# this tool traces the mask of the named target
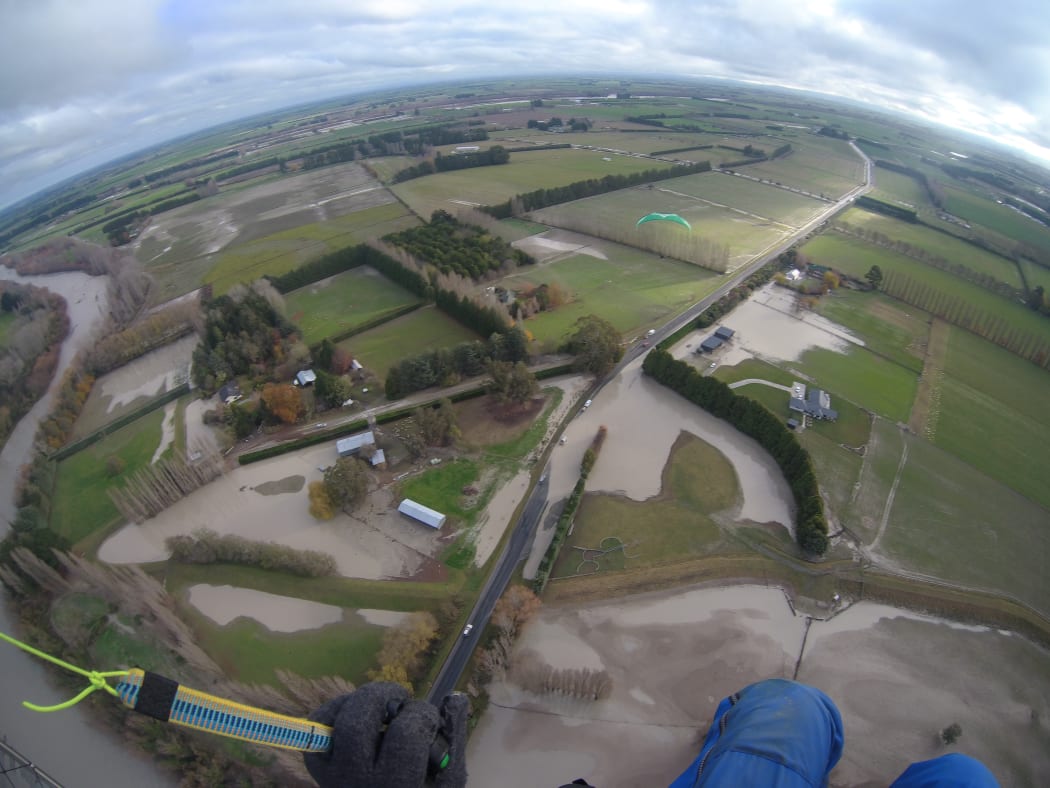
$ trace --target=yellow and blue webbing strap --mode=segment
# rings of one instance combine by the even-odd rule
[[[304,719],[275,713],[214,696],[182,685],[161,675],[135,668],[128,671],[117,683],[116,692],[121,701],[129,708],[159,720],[254,743],[307,752],[326,752],[331,746],[332,729],[328,726]]]

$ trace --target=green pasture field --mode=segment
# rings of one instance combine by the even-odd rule
[[[499,221],[496,232],[507,241],[511,242],[545,232],[550,228],[545,225],[518,218],[510,218]]]
[[[840,443],[855,447],[861,444],[833,440],[823,433],[820,423],[816,428],[807,428],[798,434],[799,441],[809,453],[815,469],[819,485],[829,505],[831,517],[842,523],[849,512],[855,485],[860,475],[863,459],[859,453],[842,447]],[[833,399],[833,403],[837,409],[843,401]],[[869,433],[871,428],[869,419],[868,426]]]
[[[903,204],[916,210],[921,211],[932,207],[925,189],[916,179],[910,176],[879,167],[873,167],[874,188],[870,194],[875,198],[894,203]],[[873,159],[885,157],[869,152]]]
[[[716,145],[724,140],[719,135],[674,132],[670,130],[647,133],[635,133],[598,129],[587,132],[573,132],[554,134],[534,129],[514,129],[509,131],[493,133],[490,141],[509,147],[518,147],[528,143],[543,144],[569,144],[627,151],[634,153],[649,154],[655,151],[706,145]],[[700,161],[711,159],[713,164],[720,152],[717,148],[696,150],[666,155],[666,158]],[[552,114],[537,115],[537,119],[548,119]],[[547,108],[540,108],[537,113],[543,112]],[[564,121],[568,119],[565,115],[560,114]]]
[[[387,279],[370,267],[360,267],[289,293],[285,297],[286,313],[293,324],[299,328],[306,343],[311,345],[334,334],[362,324],[400,307],[420,301],[413,294]]]
[[[1034,289],[1035,287],[1042,286],[1046,292],[1050,292],[1050,268],[1044,267],[1026,259],[1021,259],[1020,264],[1024,271],[1025,278],[1029,287]]]
[[[160,441],[164,409],[157,409],[59,463],[57,470],[50,525],[54,530],[75,543],[99,529],[115,524],[121,517],[106,492],[111,488],[121,486],[135,471],[148,465]],[[125,470],[115,478],[109,478],[106,473],[106,460],[115,454],[126,462]]]
[[[840,196],[864,181],[864,162],[844,142],[840,148],[827,144],[820,147],[800,147],[790,154],[782,158],[744,167],[742,171],[749,175],[781,183],[812,193],[834,198]]]
[[[713,172],[673,179],[655,184],[655,192],[679,192],[741,210],[796,227],[803,225],[827,205],[818,200],[775,187],[763,184],[744,178]]]
[[[373,171],[377,178],[386,185],[396,173],[419,162],[414,157],[406,156],[389,156],[365,160],[366,167]]]
[[[617,552],[599,560],[599,571],[650,566],[689,556],[725,551],[725,543],[720,528],[711,515],[733,508],[740,498],[740,488],[733,466],[715,447],[692,435],[683,435],[677,441],[664,468],[660,495],[641,503],[622,496],[604,493],[585,495],[576,516],[572,535],[566,539],[552,573],[555,578],[578,574],[583,553],[579,548],[598,548],[606,537],[616,537],[626,545],[626,554]],[[581,571],[593,571],[593,565]]]
[[[376,655],[380,649],[385,628],[371,624],[351,609],[344,609],[343,621],[323,627],[289,633],[273,632],[254,619],[238,618],[223,627],[185,603],[182,607],[182,615],[188,619],[198,639],[198,643],[223,669],[226,675],[237,681],[280,686],[275,670],[281,669],[309,678],[338,675],[356,684],[367,682],[367,670],[376,667]]]
[[[17,318],[16,312],[0,312],[0,347],[4,347],[8,340],[10,332]]]
[[[463,488],[478,481],[480,470],[478,464],[473,460],[458,458],[428,469],[421,474],[404,480],[401,484],[402,497],[408,498],[443,513],[460,519],[468,524],[472,523],[479,509],[477,506],[467,509],[462,508]]]
[[[944,186],[945,206],[948,212],[969,222],[983,226],[1015,241],[1021,241],[1050,252],[1050,229],[1021,213],[1005,205],[1000,205],[990,198],[957,188]]]
[[[434,307],[426,307],[338,343],[346,348],[382,381],[391,367],[399,361],[428,349],[452,346],[461,342],[475,340],[480,337]]]
[[[963,298],[977,307],[1001,318],[1013,327],[1040,337],[1050,336],[1050,322],[1020,304],[1006,299],[948,273],[895,253],[840,234],[832,233],[816,237],[802,247],[802,251],[819,264],[831,266],[853,277],[862,278],[874,264],[879,265],[883,273],[898,272],[938,290]]]
[[[833,394],[837,393],[860,406],[895,421],[907,421],[916,392],[918,376],[915,372],[874,354],[861,347],[851,346],[846,353],[819,348],[808,349],[794,365],[812,379],[812,383]],[[833,396],[832,408],[839,409]]]
[[[878,549],[897,565],[951,582],[1001,591],[1015,596],[1046,613],[1050,611],[1050,577],[1045,570],[1050,556],[1050,512],[981,473],[976,468],[918,437],[905,434],[909,452],[891,510],[888,527]],[[899,451],[887,464],[897,466],[900,456]]]
[[[552,311],[540,313],[525,321],[524,326],[539,341],[559,341],[571,332],[573,323],[584,315],[597,314],[625,334],[658,324],[671,315],[698,301],[717,287],[720,281],[718,276],[702,268],[600,240],[596,245],[609,258],[605,260],[586,255],[576,255],[550,263],[522,269],[502,282],[504,286],[514,289],[527,282],[534,286],[544,283],[558,283],[574,297],[572,301]]]
[[[858,208],[852,208],[839,216],[843,222],[881,233],[894,240],[898,240],[954,263],[960,264],[976,272],[986,274],[1020,289],[1022,284],[1017,267],[1013,262],[953,236],[921,225],[908,223],[891,217]]]
[[[632,228],[640,217],[654,211],[679,214],[691,224],[693,236],[728,245],[730,249],[730,266],[739,265],[780,240],[790,232],[788,228],[768,221],[745,216],[728,209],[711,206],[692,197],[669,194],[655,188],[635,187],[554,206],[535,212],[532,217],[544,223],[584,232],[592,224]],[[690,232],[677,226],[658,223],[640,227],[638,232]],[[657,186],[666,189],[671,181],[664,181]]]
[[[628,174],[651,169],[665,169],[671,165],[662,162],[594,151],[573,149],[557,149],[511,154],[511,161],[506,164],[440,173],[394,185],[390,189],[420,216],[429,217],[435,209],[450,210],[456,206],[456,199],[465,203],[486,205],[502,202],[519,193],[558,186],[611,174]]]
[[[927,313],[896,301],[881,293],[869,291],[855,291],[842,288],[820,299],[816,308],[821,315],[845,327],[863,339],[868,350],[918,374],[923,370],[925,347],[929,333],[930,317]]]
[[[868,440],[870,429],[870,418],[861,408],[840,396],[832,387],[833,381],[817,380],[816,385],[830,393],[833,407],[840,415],[836,422],[812,421],[804,432],[814,432],[837,444],[842,443],[854,447],[864,445]],[[790,386],[799,376],[760,360],[751,358],[731,366],[720,366],[714,373],[715,377],[728,384],[742,380],[754,378]],[[734,389],[735,394],[755,399],[776,415],[785,419],[798,416],[788,409],[789,393],[761,384],[749,384]]]
[[[934,442],[989,476],[1050,509],[1050,410],[1050,373],[967,331],[952,327]]]
[[[213,284],[215,294],[221,294],[238,282],[248,282],[267,274],[279,275],[291,270],[321,255],[339,248],[356,244],[417,225],[418,221],[397,202],[357,211],[335,219],[304,225],[236,246],[221,253],[215,263],[204,277],[204,282]]]

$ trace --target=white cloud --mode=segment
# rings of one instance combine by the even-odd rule
[[[527,4],[471,0],[385,0],[365,7],[339,0],[37,0],[0,0],[4,23],[0,31],[0,205],[83,168],[169,137],[247,114],[324,97],[425,80],[579,72],[725,76],[837,94],[911,112],[974,131],[998,135],[1031,152],[1050,157],[1044,129],[1050,127],[1050,17],[1037,0],[1008,0],[982,5],[945,0],[536,0]]]

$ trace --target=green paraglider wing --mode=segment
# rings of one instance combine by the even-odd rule
[[[648,222],[657,221],[668,221],[680,224],[691,231],[691,226],[687,220],[676,214],[664,213],[651,213],[638,220],[636,227]]]

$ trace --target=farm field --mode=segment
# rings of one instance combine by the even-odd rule
[[[872,265],[879,265],[884,274],[894,272],[905,275],[936,290],[964,298],[975,306],[1007,321],[1011,326],[1041,337],[1050,336],[1050,322],[1020,304],[1014,303],[948,273],[861,241],[836,234],[826,234],[815,238],[800,249],[819,264],[831,266],[853,277],[862,278]]]
[[[517,147],[526,144],[569,144],[651,155],[657,151],[717,144],[725,140],[721,135],[684,133],[669,131],[656,131],[644,133],[633,133],[595,127],[590,132],[571,132],[555,134],[534,129],[517,129],[491,134],[492,140],[507,147]],[[711,160],[713,165],[720,155],[732,152],[712,148],[668,154],[661,154],[662,158],[697,161]],[[537,119],[549,119],[549,115],[537,115]],[[565,113],[561,111],[560,116],[565,117]]]
[[[429,349],[452,346],[461,342],[479,339],[477,335],[433,307],[424,307],[400,318],[340,342],[340,346],[347,348],[364,366],[382,381],[391,367],[402,359]]]
[[[956,216],[994,231],[1014,241],[1021,241],[1050,252],[1050,229],[1008,206],[998,204],[993,200],[962,189],[946,186],[944,190],[946,211]]]
[[[655,188],[635,187],[554,206],[533,212],[532,218],[543,223],[581,232],[596,228],[610,227],[626,231],[629,237],[637,237],[640,246],[644,244],[645,233],[662,232],[689,232],[684,228],[660,224],[635,227],[636,220],[655,210],[680,214],[692,227],[691,239],[702,239],[729,246],[729,268],[737,267],[782,238],[789,232],[788,228],[766,220],[747,216],[728,209],[711,206],[692,197],[657,192]]]
[[[222,293],[238,282],[248,282],[267,274],[280,275],[328,252],[416,226],[419,221],[399,203],[392,202],[361,210],[336,218],[292,228],[223,251],[213,258],[210,269],[203,276],[203,282],[212,284],[216,294]]]
[[[1006,592],[1045,612],[1050,612],[1050,579],[1045,570],[1050,554],[1050,531],[1046,528],[1050,512],[986,476],[972,466],[920,438],[904,434],[908,452],[890,512],[887,529],[876,548],[900,567],[957,583]],[[885,458],[890,484],[900,463],[900,451],[888,442],[881,443],[890,453]]]
[[[833,139],[819,147],[799,146],[791,154],[779,159],[746,166],[742,171],[751,176],[785,184],[815,194],[822,194],[835,199],[864,181],[864,163],[857,154],[844,143],[838,146],[832,145]]]
[[[1050,268],[1044,267],[1023,258],[1020,263],[1023,268],[1026,279],[1030,287],[1034,288],[1040,286],[1044,287],[1044,291],[1050,292]]]
[[[746,178],[731,176],[715,172],[667,180],[654,185],[654,190],[663,193],[681,193],[717,203],[795,227],[800,227],[826,206],[821,201],[779,188],[755,182]]]
[[[951,331],[934,442],[991,477],[1050,509],[1050,489],[1046,482],[1050,475],[1050,413],[1045,405],[1050,401],[1050,373],[964,330],[952,327]]]
[[[809,350],[793,365],[812,379],[813,384],[832,393],[837,393],[849,400],[894,421],[907,421],[917,386],[917,373],[876,355],[863,348],[852,346],[845,353],[819,348]],[[833,398],[832,407],[837,407]]]
[[[739,483],[732,465],[714,446],[692,435],[683,434],[675,443],[662,475],[661,492],[657,497],[641,502],[606,493],[585,495],[577,515],[572,535],[566,539],[551,576],[557,578],[580,573],[650,566],[685,556],[715,552],[722,543],[721,532],[712,515],[731,509],[740,497]],[[623,550],[581,568],[583,549],[599,549],[605,539],[607,548],[618,541],[627,547]]]
[[[572,301],[552,311],[539,313],[526,321],[524,326],[539,341],[559,341],[569,333],[576,320],[588,314],[600,315],[625,334],[656,324],[670,315],[699,300],[718,286],[719,278],[704,269],[682,262],[659,258],[655,255],[599,240],[595,245],[608,259],[603,259],[587,254],[579,254],[528,268],[502,280],[503,285],[512,289],[527,281],[532,286],[556,282],[572,295]]]
[[[838,217],[845,223],[881,233],[893,240],[898,240],[942,258],[952,263],[958,263],[976,272],[986,274],[1020,289],[1022,284],[1016,265],[1012,262],[950,235],[923,226],[910,223],[858,208],[852,208]]]
[[[75,543],[99,529],[117,523],[120,515],[107,494],[108,489],[119,486],[135,471],[148,465],[161,439],[161,425],[164,415],[163,409],[158,409],[117,431],[59,463],[57,469],[50,525],[54,530]],[[125,462],[125,470],[115,478],[108,477],[106,469],[107,459],[116,455]]]
[[[2,312],[0,315],[0,347],[3,347],[7,341],[11,329],[17,317],[16,312]]]
[[[420,301],[415,296],[369,267],[360,267],[312,284],[285,295],[286,313],[292,323],[298,327],[306,343],[312,345],[325,338],[363,324],[393,310]]]
[[[847,328],[855,334],[863,338],[867,349],[901,366],[918,373],[922,373],[925,348],[929,332],[930,317],[927,313],[896,301],[878,292],[856,291],[841,288],[830,295],[820,299],[816,308],[821,315]]]
[[[872,197],[886,201],[905,205],[919,211],[931,208],[926,190],[917,180],[907,175],[879,167],[873,167],[874,187],[870,193]],[[868,153],[873,159],[882,158],[880,152]]]
[[[417,214],[426,218],[439,209],[451,212],[457,204],[486,205],[504,201],[519,193],[569,184],[576,181],[602,177],[611,174],[628,174],[651,169],[666,169],[670,164],[642,158],[578,149],[557,149],[512,154],[508,164],[438,173],[391,186],[391,190]]]

